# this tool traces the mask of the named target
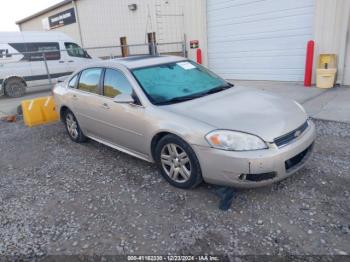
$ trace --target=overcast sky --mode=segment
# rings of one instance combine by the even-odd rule
[[[0,17],[0,31],[19,31],[19,29],[15,22],[30,15],[31,15],[48,7],[62,1],[63,0],[7,0],[3,2],[1,8],[2,11]]]

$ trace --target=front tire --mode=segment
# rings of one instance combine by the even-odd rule
[[[185,189],[194,188],[200,184],[203,181],[199,162],[192,148],[185,141],[178,137],[170,134],[163,137],[157,144],[155,150],[155,159],[157,163],[159,169],[163,177],[172,185],[176,187]]]
[[[71,111],[67,110],[67,111],[64,116],[65,123],[66,129],[68,134],[71,139],[72,140],[77,143],[81,143],[87,141],[87,138],[83,133],[79,125],[77,120],[74,115]]]

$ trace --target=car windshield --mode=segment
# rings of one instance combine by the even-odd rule
[[[224,90],[232,86],[232,84],[230,84],[218,76],[214,74],[202,66],[190,61],[183,61],[179,62],[175,62],[153,66],[134,69],[132,72],[146,94],[153,104],[162,105],[176,103],[196,98]]]

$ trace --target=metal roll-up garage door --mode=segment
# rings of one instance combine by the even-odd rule
[[[208,60],[210,69],[227,79],[268,80],[293,81],[302,81],[304,74],[306,45],[308,40],[313,39],[313,31],[315,0],[207,0],[208,40]]]

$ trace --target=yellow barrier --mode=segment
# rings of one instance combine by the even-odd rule
[[[25,125],[31,127],[43,124],[45,124],[57,121],[60,118],[55,110],[55,105],[54,100],[52,96],[42,97],[29,100],[22,101],[21,106],[22,104],[23,116]]]

